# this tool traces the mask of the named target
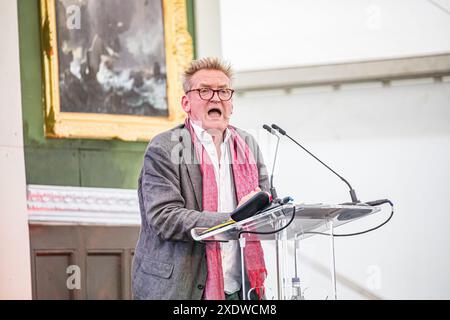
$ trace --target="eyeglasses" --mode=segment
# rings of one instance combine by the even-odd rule
[[[233,95],[234,91],[233,89],[229,89],[223,88],[225,89],[219,89],[215,90],[210,88],[201,88],[197,89],[194,89],[186,91],[186,94],[193,91],[197,91],[199,95],[202,100],[209,100],[213,98],[215,92],[216,93],[217,93],[220,100],[223,101],[227,101],[231,99]]]

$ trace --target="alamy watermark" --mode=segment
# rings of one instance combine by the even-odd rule
[[[79,30],[81,27],[81,11],[79,6],[75,5],[71,5],[66,8],[66,27],[70,30]]]
[[[374,31],[378,31],[382,29],[382,18],[381,7],[378,5],[371,5],[366,8],[367,17],[366,22],[366,26],[369,30]]]
[[[75,289],[80,290],[81,288],[81,270],[79,266],[75,265],[71,265],[66,268],[66,273],[69,274],[69,275],[66,281],[66,286],[69,290],[73,290]]]
[[[379,266],[375,265],[371,265],[367,267],[366,272],[368,275],[366,279],[366,285],[368,289],[373,290],[377,290],[381,289],[381,269]]]

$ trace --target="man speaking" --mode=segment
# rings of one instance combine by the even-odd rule
[[[241,275],[239,241],[199,243],[193,240],[190,234],[191,229],[197,227],[212,227],[229,219],[231,211],[244,203],[259,190],[268,191],[268,175],[258,145],[252,136],[229,124],[233,109],[232,70],[216,57],[193,60],[184,74],[183,87],[185,93],[181,100],[181,106],[187,115],[185,123],[154,137],[148,145],[139,179],[138,192],[141,216],[141,228],[132,266],[132,291],[135,299],[241,299]],[[260,241],[247,242],[244,252],[246,271],[246,288],[255,288],[254,298],[262,298],[264,282],[267,273]]]

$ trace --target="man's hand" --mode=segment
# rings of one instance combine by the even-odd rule
[[[255,190],[246,195],[242,197],[237,207],[239,207],[246,202],[253,196],[257,193],[261,191],[261,190],[258,186]]]

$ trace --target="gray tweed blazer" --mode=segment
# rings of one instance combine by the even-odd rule
[[[205,212],[202,208],[202,178],[197,158],[194,152],[190,134],[183,124],[154,137],[148,145],[138,183],[138,191],[141,219],[140,233],[132,264],[132,290],[134,299],[201,299],[205,285],[207,273],[205,251],[205,245],[193,240],[189,231],[195,227],[212,227],[228,219],[230,213]],[[243,130],[236,129],[237,133],[246,141],[253,153],[258,167],[260,188],[265,191],[269,191],[268,174],[260,150],[254,138]]]

